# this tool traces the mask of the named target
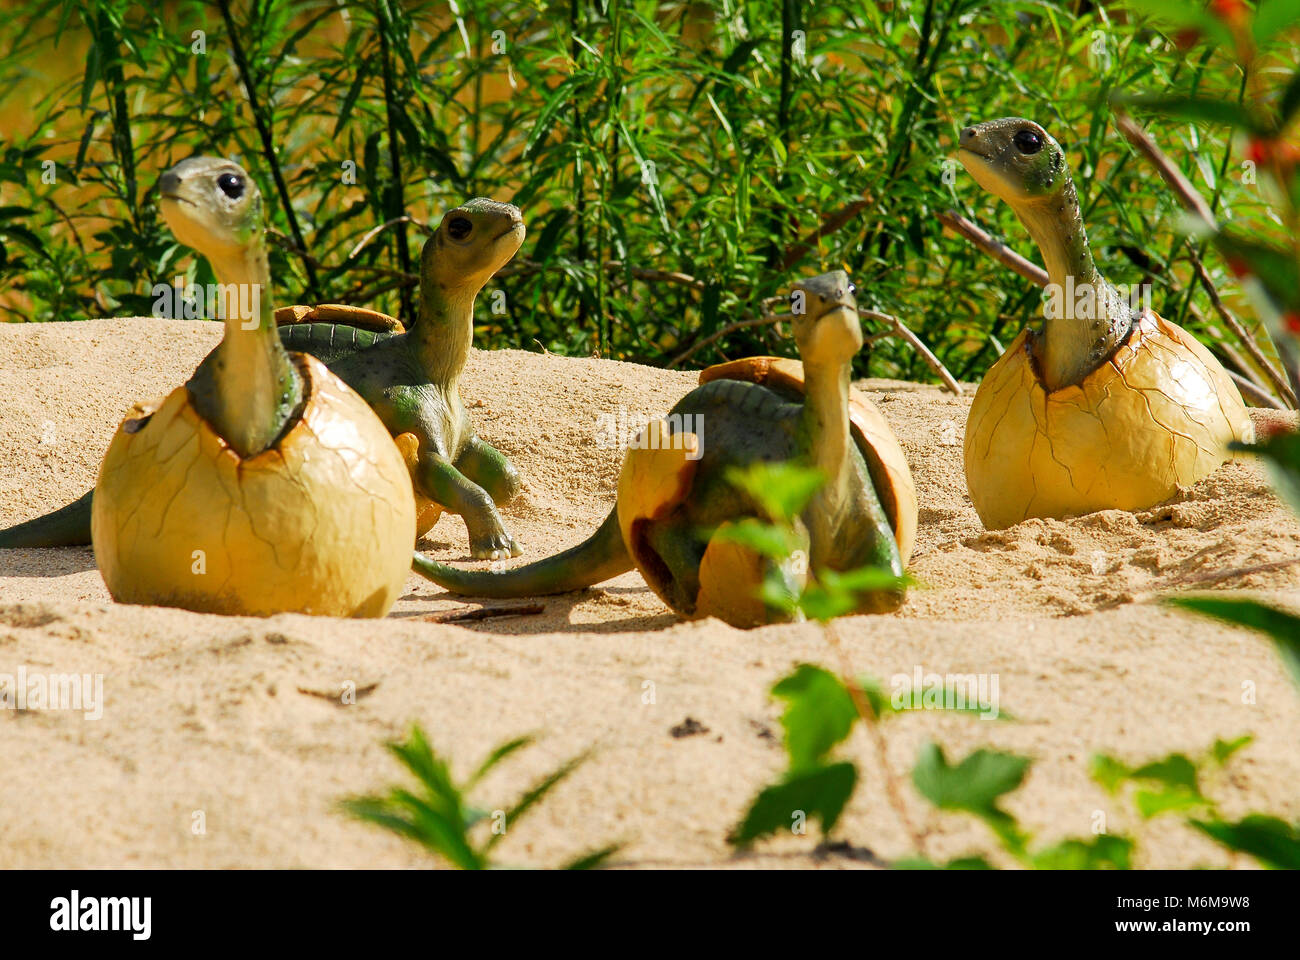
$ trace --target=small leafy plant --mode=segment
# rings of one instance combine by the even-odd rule
[[[833,750],[848,738],[859,719],[877,736],[879,718],[919,708],[912,697],[887,698],[878,684],[867,678],[850,683],[823,667],[803,663],[772,688],[772,695],[787,702],[781,719],[788,762],[787,770],[777,783],[762,790],[727,841],[743,848],[760,838],[802,825],[808,818],[817,820],[824,840],[828,840],[860,779],[855,762],[833,758]],[[882,749],[879,756],[895,808],[908,831],[913,832],[897,798],[897,785],[890,780]]]
[[[585,753],[568,761],[533,785],[510,807],[491,811],[470,805],[466,797],[496,765],[535,741],[527,736],[511,739],[493,750],[468,780],[458,786],[452,779],[447,762],[434,752],[421,728],[414,726],[406,742],[390,742],[386,746],[420,783],[416,792],[396,785],[385,794],[353,798],[343,801],[343,808],[353,816],[386,829],[415,842],[457,869],[478,870],[496,866],[490,855],[507,830],[586,759]],[[620,848],[616,844],[584,854],[564,865],[563,869],[591,869],[601,865]],[[476,827],[491,819],[493,828],[481,839],[475,839]]]
[[[808,537],[798,517],[826,480],[822,471],[791,462],[756,462],[742,468],[732,468],[727,475],[731,483],[750,497],[767,519],[749,518],[720,528],[715,535],[746,547],[771,561],[759,595],[768,607],[798,620],[811,619],[826,622],[855,610],[862,594],[877,591],[901,590],[914,583],[908,576],[894,576],[890,571],[870,566],[844,572],[827,569],[808,570]]]
[[[824,841],[828,841],[861,778],[856,762],[834,755],[860,718],[874,728],[875,719],[917,708],[909,698],[886,698],[870,680],[851,684],[821,667],[803,663],[773,687],[772,696],[787,702],[781,720],[789,767],[777,782],[760,791],[727,842],[744,849],[760,839],[791,829],[800,834],[806,821],[817,821]],[[1033,763],[1030,758],[988,749],[976,750],[956,763],[949,761],[940,745],[925,744],[912,771],[912,786],[937,809],[973,815],[987,826],[1003,851],[1025,869],[1131,869],[1138,846],[1133,838],[1100,832],[1086,838],[1070,837],[1048,845],[1033,845],[1033,836],[1002,805],[1002,800],[1021,786]],[[1131,800],[1144,821],[1165,814],[1180,814],[1186,823],[1229,850],[1251,856],[1266,868],[1300,868],[1300,827],[1268,815],[1250,814],[1237,821],[1225,820],[1202,785],[1208,774],[1223,768],[1253,738],[1244,736],[1228,741],[1217,739],[1203,757],[1192,759],[1179,752],[1133,767],[1107,754],[1092,758],[1092,777],[1113,796],[1132,786]],[[924,855],[925,836],[911,828],[880,750],[886,789],[918,852],[890,864],[894,869],[995,869],[984,855],[966,855],[940,864]]]

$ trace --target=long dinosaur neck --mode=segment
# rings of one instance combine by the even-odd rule
[[[431,383],[443,386],[449,393],[456,393],[473,339],[473,312],[477,292],[461,286],[450,287],[435,282],[422,284],[419,316],[409,335],[414,343],[421,364]]]
[[[197,371],[190,385],[199,412],[241,457],[251,457],[268,448],[280,436],[302,401],[302,379],[279,338],[270,304],[269,267],[261,240],[226,258],[211,258],[213,269],[225,289],[224,339]]]
[[[1037,356],[1045,385],[1050,391],[1082,381],[1128,337],[1133,315],[1124,297],[1100,275],[1091,254],[1074,185],[1071,179],[1058,195],[1046,200],[1026,203],[1014,209],[1042,253],[1049,278],[1049,297],[1045,302],[1045,322]]]
[[[849,412],[850,365],[804,362],[805,398],[803,409],[803,434],[805,438],[815,438],[810,452],[813,464],[821,470],[827,479],[821,493],[835,503],[843,502],[847,489],[847,473],[846,466],[851,440]]]

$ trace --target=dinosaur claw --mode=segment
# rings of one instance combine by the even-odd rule
[[[509,559],[523,553],[517,541],[503,531],[500,535],[492,536],[471,544],[471,556],[475,559],[483,559],[492,561]]]

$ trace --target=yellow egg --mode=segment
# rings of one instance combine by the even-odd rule
[[[964,443],[965,469],[969,494],[985,527],[999,530],[1031,517],[1058,518],[1108,509],[1140,510],[1157,504],[1211,473],[1231,456],[1227,443],[1253,440],[1253,426],[1238,390],[1212,354],[1186,331],[1148,311],[1141,316],[1127,342],[1108,360],[1079,383],[1047,394],[1028,349],[1028,332],[1022,332],[984,377],[970,409]]]
[[[400,595],[410,566],[416,513],[408,467],[385,427],[364,401],[315,358],[293,355],[304,381],[305,406],[300,417],[273,447],[249,459],[241,459],[194,410],[186,386],[163,398],[133,407],[115,434],[102,465],[93,498],[92,534],[96,560],[111,595],[120,602],[181,607],[201,612],[265,616],[285,612],[351,617],[382,617]]]

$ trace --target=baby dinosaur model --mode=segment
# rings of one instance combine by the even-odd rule
[[[518,491],[519,477],[502,455],[475,435],[459,393],[459,382],[472,340],[474,299],[488,279],[517,252],[526,232],[518,207],[479,198],[447,213],[425,246],[421,260],[420,316],[412,329],[398,333],[400,324],[380,313],[341,305],[280,308],[275,315],[285,323],[279,335],[286,348],[311,354],[321,360],[371,403],[391,432],[412,473],[417,503],[416,537],[431,528],[444,508],[463,515],[469,530],[473,557],[502,558],[519,554],[519,544],[505,531],[496,507]],[[177,164],[160,180],[164,204],[184,204],[195,217],[216,217],[227,198],[218,185],[228,176],[251,187],[251,181],[239,166],[221,159],[194,157]],[[58,546],[90,543],[90,493],[62,509],[0,531],[0,547]],[[240,282],[218,259],[213,267],[223,285]]]
[[[768,570],[766,561],[713,533],[721,526],[763,513],[727,476],[728,469],[762,461],[797,461],[818,467],[828,480],[798,518],[797,531],[807,540],[807,569],[844,571],[871,564],[901,575],[916,527],[916,503],[910,475],[897,442],[864,396],[850,397],[850,364],[863,342],[853,289],[845,273],[836,271],[797,284],[806,311],[793,317],[794,333],[804,365],[764,358],[704,371],[702,384],[677,403],[666,420],[649,425],[645,442],[629,450],[620,473],[616,506],[597,531],[581,544],[549,558],[501,572],[462,570],[416,555],[414,569],[441,586],[462,594],[503,597],[564,592],[595,584],[636,567],[663,601],[684,618],[717,616],[736,626],[749,627],[786,616],[768,608],[754,595]],[[902,601],[901,591],[863,594],[860,612],[892,609]],[[703,423],[704,435],[671,431],[672,424]],[[798,580],[798,571],[786,570],[787,580]]]
[[[1062,149],[1039,125],[1025,119],[1005,118],[970,126],[960,133],[958,158],[981,186],[1010,205],[1040,249],[1049,277],[1045,324],[1040,332],[1024,330],[986,374],[974,398],[967,422],[964,449],[967,484],[974,506],[987,529],[1005,528],[1030,517],[1063,517],[1107,509],[1135,510],[1150,507],[1209,474],[1230,457],[1228,442],[1252,439],[1253,427],[1239,392],[1213,355],[1188,333],[1149,310],[1137,310],[1098,271],[1088,246],[1076,193]]]
[[[92,534],[97,562],[110,593],[120,602],[177,606],[202,612],[264,616],[286,611],[322,615],[376,617],[387,613],[404,584],[416,513],[407,468],[384,426],[363,400],[314,357],[285,351],[264,294],[270,286],[263,240],[261,195],[236,164],[210,160],[206,177],[165,176],[161,212],[178,239],[207,256],[222,279],[238,285],[241,296],[228,299],[223,341],[200,364],[190,381],[164,398],[135,406],[119,426],[101,466],[92,502]]]
[[[473,308],[477,294],[496,271],[514,256],[527,232],[519,210],[515,206],[478,197],[447,213],[422,250],[419,315],[409,331],[389,338],[380,333],[371,347],[341,356],[329,366],[370,404],[394,437],[407,462],[415,488],[418,514],[417,535],[430,528],[443,508],[460,515],[466,523],[473,558],[502,559],[519,555],[521,548],[504,527],[495,505],[511,499],[519,489],[519,476],[501,453],[477,436],[459,393],[460,380],[473,339]],[[309,337],[317,323],[290,329]]]

